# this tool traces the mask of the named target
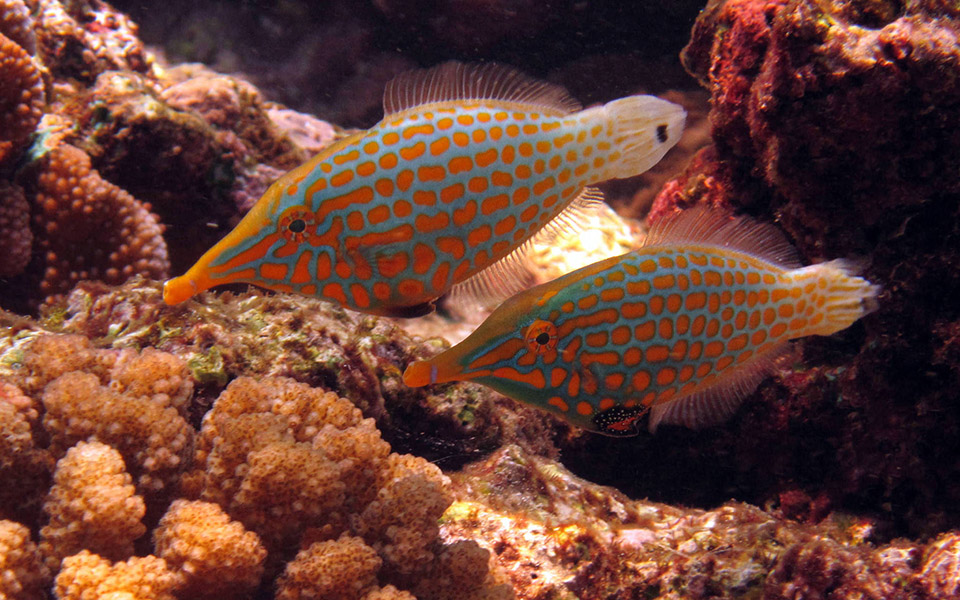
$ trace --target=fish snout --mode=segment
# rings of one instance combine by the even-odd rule
[[[435,359],[412,362],[403,373],[403,382],[409,387],[420,387],[431,384],[440,383],[464,379],[462,369],[458,364],[447,361],[439,361]]]
[[[427,361],[417,361],[409,365],[403,373],[403,382],[409,387],[420,387],[436,382],[436,366]]]
[[[199,291],[196,282],[184,275],[167,280],[164,284],[163,289],[163,298],[165,303],[169,305],[174,305],[182,302],[196,295]]]

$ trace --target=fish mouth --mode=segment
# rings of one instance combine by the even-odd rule
[[[230,283],[238,278],[212,279],[209,275],[208,265],[211,261],[213,252],[216,247],[203,257],[182,276],[171,278],[164,283],[163,290],[163,298],[165,303],[169,305],[175,305],[187,300],[201,292],[224,283]]]
[[[407,366],[403,374],[403,383],[409,387],[422,387],[428,385],[456,381],[464,381],[474,378],[468,373],[464,373],[463,367],[454,361],[429,359],[422,361],[416,361]],[[440,354],[437,358],[444,355]]]
[[[163,286],[163,299],[166,304],[171,305],[178,304],[194,296],[200,291],[195,281],[192,280],[185,276],[181,276],[167,280]]]

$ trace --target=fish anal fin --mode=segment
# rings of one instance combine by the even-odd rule
[[[449,294],[449,301],[456,310],[467,313],[471,307],[479,305],[485,308],[491,308],[506,299],[526,289],[535,283],[535,278],[528,261],[528,255],[531,248],[537,244],[549,243],[559,236],[574,234],[583,229],[585,225],[602,204],[603,194],[595,188],[587,187],[556,216],[509,254],[463,281],[453,286]]]
[[[708,388],[696,391],[684,396],[653,405],[648,426],[651,433],[655,433],[660,424],[674,424],[697,430],[722,423],[734,414],[746,397],[753,392],[762,380],[775,370],[778,360],[793,353],[792,344],[784,343],[724,373]]]
[[[494,63],[466,64],[455,61],[449,61],[428,69],[414,70],[400,74],[388,83],[385,89],[383,101],[385,117],[422,105],[459,100],[497,100],[527,105],[552,113],[567,114],[580,110],[581,106],[563,87],[532,78],[511,68]]]
[[[652,226],[645,239],[643,246],[655,246],[673,244],[695,244],[712,245],[747,253],[785,269],[797,268],[801,265],[795,250],[780,229],[773,224],[763,223],[746,216],[735,216],[728,211],[699,205],[672,216],[665,217]]]

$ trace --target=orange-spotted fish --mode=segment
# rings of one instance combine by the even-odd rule
[[[829,335],[843,329],[876,307],[878,287],[855,275],[855,264],[841,259],[800,268],[789,245],[774,227],[720,212],[695,208],[652,229],[643,248],[598,262],[517,295],[502,304],[466,340],[428,360],[412,363],[403,375],[408,386],[470,379],[562,417],[580,427],[611,435],[634,435],[648,410],[650,431],[664,422],[698,428],[724,421],[772,368],[774,359],[783,354],[789,340],[811,335]]]
[[[315,296],[362,312],[412,317],[430,312],[433,301],[469,279],[473,289],[494,288],[515,272],[517,250],[550,223],[569,223],[598,196],[589,185],[608,179],[635,176],[655,164],[679,139],[686,114],[680,106],[651,96],[632,96],[584,110],[562,88],[533,80],[498,65],[469,66],[450,62],[435,68],[403,74],[388,84],[384,99],[385,118],[372,128],[343,139],[275,182],[235,229],[209,251],[184,275],[165,282],[164,300],[173,305],[215,285],[242,281],[275,290]]]

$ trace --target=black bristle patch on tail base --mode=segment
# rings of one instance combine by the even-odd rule
[[[639,431],[638,423],[649,408],[637,406],[633,407],[615,406],[594,415],[593,421],[599,432],[606,435],[618,437],[630,437],[638,435]]]
[[[668,139],[667,126],[666,124],[661,124],[656,129],[656,136],[657,140],[661,143],[665,143]]]

